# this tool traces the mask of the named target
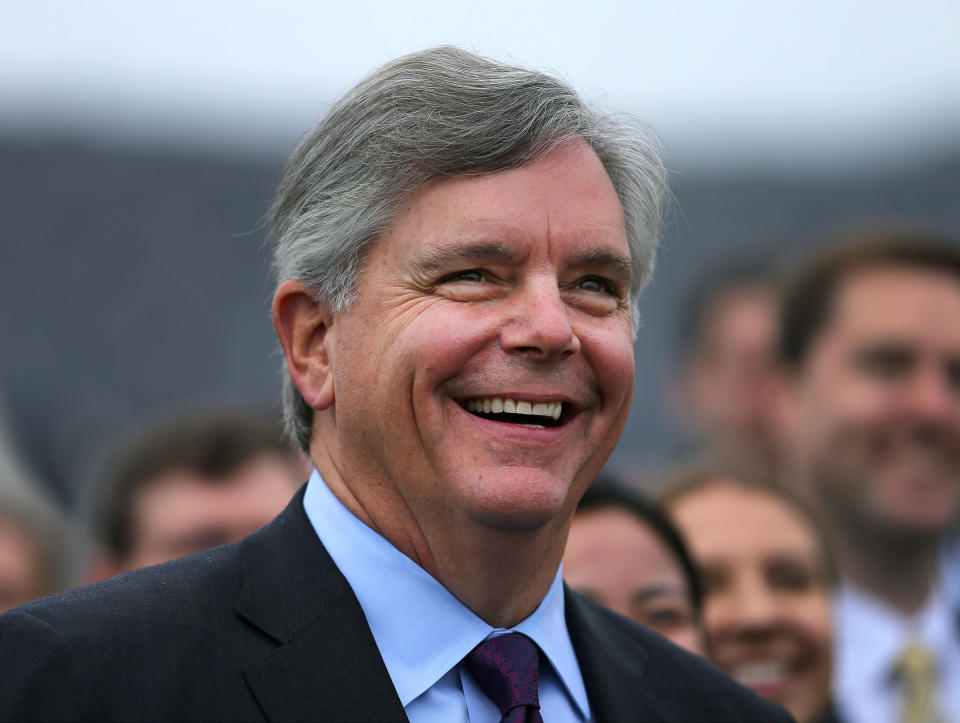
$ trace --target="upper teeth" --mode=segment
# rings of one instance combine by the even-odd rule
[[[557,420],[560,416],[562,411],[562,402],[534,403],[527,401],[498,397],[489,397],[487,398],[476,398],[467,400],[466,407],[468,411],[488,413],[508,413],[547,417]]]
[[[730,673],[731,675],[742,683],[749,686],[769,684],[778,682],[789,674],[789,666],[781,661],[757,661],[741,665]]]

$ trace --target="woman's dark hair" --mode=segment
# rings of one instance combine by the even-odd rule
[[[642,494],[627,488],[621,483],[609,475],[603,474],[596,479],[584,495],[577,508],[577,514],[592,510],[617,509],[626,511],[648,526],[667,547],[680,564],[686,579],[694,609],[699,615],[702,605],[702,589],[698,571],[694,564],[681,534],[676,526],[672,523],[659,504]]]

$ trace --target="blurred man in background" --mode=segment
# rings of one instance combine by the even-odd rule
[[[563,559],[564,578],[573,589],[654,630],[678,645],[700,655],[705,655],[700,606],[700,586],[696,571],[679,532],[657,505],[608,478],[598,478],[580,501],[572,522]]]
[[[770,271],[761,262],[744,261],[712,274],[700,282],[688,303],[681,330],[681,359],[675,385],[675,395],[681,417],[694,445],[726,448],[766,462],[772,461],[774,445],[771,436],[771,416],[774,405],[775,353],[777,316],[774,279]]]
[[[0,612],[56,591],[61,588],[62,562],[59,531],[56,517],[45,507],[40,507],[15,494],[7,487],[0,484]]]
[[[74,581],[69,573],[72,560],[67,558],[65,546],[65,523],[54,504],[44,496],[29,470],[22,462],[5,421],[3,401],[0,394],[0,612],[36,598],[58,591]]]
[[[149,427],[117,456],[106,475],[95,514],[95,533],[99,545],[90,574],[95,581],[121,572],[174,559],[240,539],[273,519],[285,506],[308,475],[303,456],[287,442],[280,424],[264,417],[226,412],[211,412],[174,417]]]
[[[836,601],[837,651],[834,688],[841,718],[849,723],[885,723],[897,720],[941,720],[934,716],[960,718],[960,630],[938,576],[938,550],[945,532],[956,518],[960,501],[960,250],[953,241],[930,234],[886,230],[845,239],[804,267],[787,290],[783,306],[780,350],[786,369],[783,405],[790,481],[818,507],[826,521],[843,579]]]

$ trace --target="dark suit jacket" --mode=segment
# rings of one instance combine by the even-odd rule
[[[24,605],[0,616],[0,720],[225,720],[402,721],[406,718],[357,599],[317,537],[302,508],[302,491],[275,521],[239,543],[142,570]],[[567,590],[567,623],[584,677],[594,717],[597,721],[724,720],[788,720],[783,711],[758,699],[707,664],[607,610]]]

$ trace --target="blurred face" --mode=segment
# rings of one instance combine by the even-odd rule
[[[698,654],[704,655],[700,624],[693,607],[690,590],[680,562],[652,530],[632,513],[616,508],[600,508],[576,514],[573,520],[563,560],[564,577],[569,585],[583,594],[627,617],[631,618],[663,635],[678,645]]]
[[[848,529],[906,536],[936,536],[955,518],[960,502],[960,281],[943,273],[899,267],[879,267],[859,271],[842,283],[829,318],[792,385],[795,424],[791,434],[801,478],[809,482],[809,491],[822,500],[824,509]]]
[[[37,598],[50,592],[49,583],[46,578],[41,554],[29,536],[17,525],[9,521],[0,519],[0,612]]]
[[[735,437],[747,441],[754,440],[766,445],[772,404],[774,357],[773,349],[776,330],[775,307],[771,292],[760,286],[745,286],[731,290],[720,297],[705,319],[700,349],[692,361],[686,380],[692,424],[699,426],[704,434],[714,437]]]
[[[702,573],[705,593],[704,616],[709,647],[715,664],[763,696],[784,705],[800,723],[812,720],[827,705],[831,667],[831,612],[827,573],[813,533],[804,521],[776,497],[761,491],[745,489],[720,482],[681,496],[671,506],[672,515],[684,533]]]
[[[133,504],[133,528],[134,544],[129,556],[123,562],[123,568],[128,570],[159,563],[239,540],[272,520],[286,506],[302,479],[291,463],[272,455],[265,455],[248,463],[226,478],[213,481],[204,479],[189,471],[172,471],[155,478],[140,491]]]
[[[629,313],[630,259],[619,198],[597,156],[583,144],[562,147],[523,167],[488,175],[441,180],[413,193],[402,206],[394,224],[370,250],[354,304],[335,317],[326,335],[331,348],[335,401],[333,411],[342,476],[362,504],[389,505],[385,513],[408,512],[422,525],[475,522],[507,529],[537,529],[564,511],[567,516],[614,446],[627,416],[634,372]]]

